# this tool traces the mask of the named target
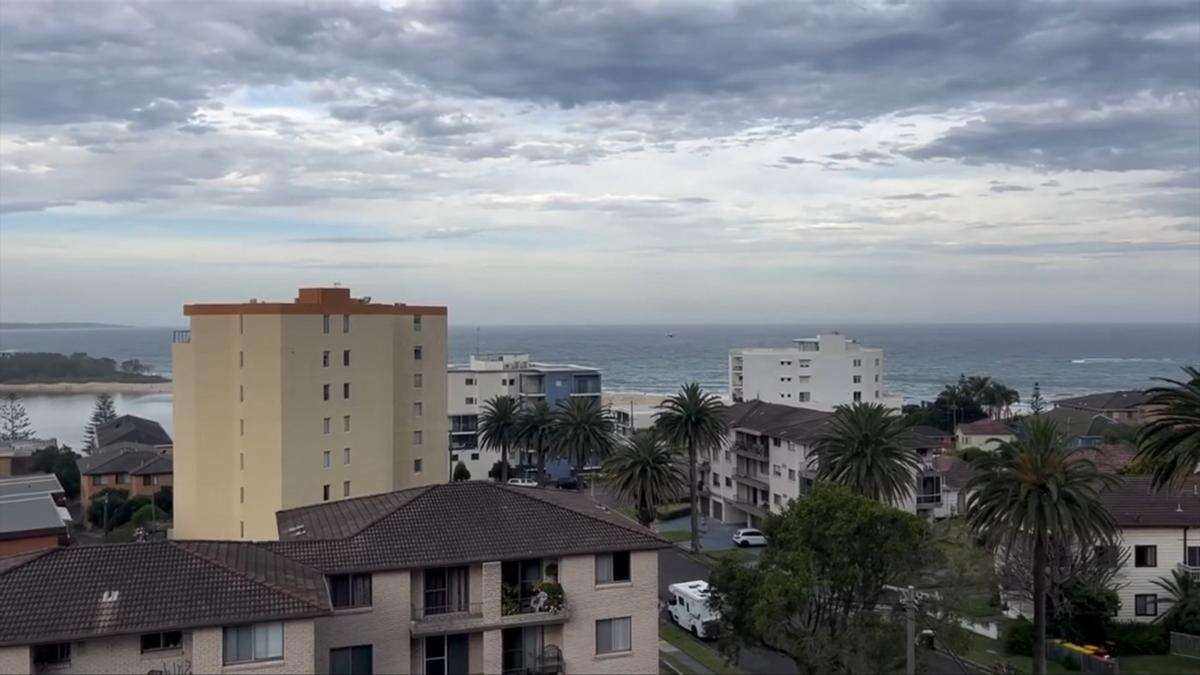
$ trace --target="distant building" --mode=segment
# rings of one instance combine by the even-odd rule
[[[956,448],[961,449],[973,447],[990,450],[998,448],[1002,443],[1016,440],[1016,435],[1011,425],[1006,421],[986,418],[969,423],[959,424],[956,428]]]
[[[81,501],[86,509],[94,495],[105,488],[126,489],[130,497],[139,496],[151,497],[164,487],[173,485],[173,457],[171,449],[135,443],[122,442],[104,447],[77,461],[81,476]]]
[[[54,474],[35,474],[17,477],[0,478],[0,568],[4,563],[3,557],[64,545],[69,539],[68,524],[71,519],[65,507],[65,492]],[[5,672],[1,663],[0,672]]]
[[[836,406],[860,401],[880,403],[899,409],[902,399],[886,394],[883,378],[883,349],[862,347],[857,341],[835,332],[810,338],[792,340],[795,346],[788,348],[742,348],[730,350],[728,373],[731,399],[735,402],[761,400],[765,402],[830,411]]]
[[[1148,398],[1146,392],[1138,390],[1121,390],[1060,399],[1053,402],[1055,409],[1070,409],[1086,413],[1104,415],[1115,422],[1126,423],[1137,423],[1143,421],[1147,415],[1153,413],[1147,404]]]
[[[0,478],[30,474],[34,472],[33,465],[33,456],[37,451],[50,447],[57,447],[57,439],[53,438],[45,439],[31,438],[8,441],[0,444]]]
[[[479,416],[485,404],[495,396],[506,395],[531,402],[542,401],[553,411],[559,403],[572,398],[585,398],[601,404],[601,372],[595,368],[572,364],[559,364],[531,361],[527,353],[495,353],[470,356],[467,364],[452,364],[447,367],[448,396],[450,471],[459,462],[464,463],[474,479],[486,478],[491,467],[501,459],[498,451],[484,450],[480,445],[478,431]],[[561,478],[570,473],[566,462],[549,462],[546,469],[552,476]],[[519,452],[510,453],[509,464],[533,463],[533,457],[521,457]]]
[[[1107,440],[1121,436],[1131,437],[1134,432],[1133,428],[1127,424],[1118,422],[1106,414],[1084,410],[1080,408],[1062,406],[1040,414],[1042,419],[1053,422],[1057,430],[1063,437],[1068,447],[1077,448],[1093,447],[1103,445]]]
[[[158,422],[146,418],[125,414],[96,427],[95,431],[97,447],[101,448],[118,443],[136,443],[151,446],[164,445],[169,447],[172,443],[172,439]]]
[[[301,288],[294,301],[185,305],[191,330],[177,332],[173,344],[175,469],[174,535],[181,538],[274,539],[274,512],[282,509],[448,481],[446,393],[446,308],[371,302],[371,298],[352,298],[348,288]]]

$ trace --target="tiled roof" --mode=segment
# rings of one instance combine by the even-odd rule
[[[0,646],[81,639],[100,636],[317,616],[331,612],[323,575],[294,561],[287,560],[252,542],[191,542],[159,542],[61,548],[0,563],[0,593],[4,611],[0,612]]]
[[[1013,435],[1013,430],[1006,421],[985,418],[974,422],[958,425],[957,432],[969,435],[984,435],[988,434],[997,435]]]
[[[772,437],[777,437],[800,443],[808,443],[820,434],[832,413],[811,409],[752,400],[731,405],[725,409],[726,420],[730,428],[744,428]]]
[[[485,481],[463,481],[279,512],[277,518],[281,541],[262,543],[272,550],[327,572],[381,570],[623,550],[657,549],[670,545],[634,522],[596,506],[585,494],[545,489],[508,486]]]
[[[953,435],[938,428],[926,425],[916,425],[909,429],[909,446],[916,449],[929,449],[945,447],[953,444]]]
[[[942,455],[935,458],[935,464],[942,477],[944,483],[947,487],[962,489],[974,473],[969,463],[957,457],[950,455]]]
[[[170,451],[157,450],[152,446],[135,443],[121,444],[104,448],[78,461],[81,475],[90,475],[124,473],[138,475],[172,473],[173,463]]]
[[[1151,485],[1151,479],[1147,476],[1124,476],[1118,486],[1101,493],[1101,499],[1120,527],[1124,528],[1147,527],[1200,527],[1200,478],[1192,479],[1180,490],[1155,490]]]
[[[172,445],[172,439],[158,422],[148,419],[132,415],[120,415],[112,420],[97,427],[95,431],[97,446],[102,448],[109,445],[120,442],[132,442],[153,445]]]
[[[1120,390],[1062,399],[1055,401],[1055,405],[1098,411],[1117,410],[1127,410],[1145,404],[1148,398],[1146,392],[1139,390]]]
[[[1123,425],[1102,414],[1069,407],[1059,407],[1043,413],[1041,417],[1054,423],[1059,433],[1068,439],[1090,436],[1104,436],[1106,431],[1119,429]]]

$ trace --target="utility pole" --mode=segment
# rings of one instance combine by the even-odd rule
[[[916,636],[915,631],[916,597],[914,587],[910,585],[907,589],[905,600],[906,608],[906,634],[907,640],[906,663],[906,675],[915,675],[915,642]]]
[[[109,495],[107,492],[104,496],[104,506],[102,522],[102,527],[104,532],[107,533],[108,529],[107,527],[108,517],[108,501]]]

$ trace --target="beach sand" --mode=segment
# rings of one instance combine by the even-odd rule
[[[0,394],[14,393],[21,394],[88,394],[93,395],[103,393],[118,394],[149,394],[172,393],[172,382],[136,382],[132,383],[112,382],[74,382],[52,383],[24,383],[20,384],[6,383],[0,383]]]

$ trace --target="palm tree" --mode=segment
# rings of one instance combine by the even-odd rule
[[[657,430],[652,428],[640,431],[620,445],[603,463],[604,478],[614,489],[617,495],[636,504],[638,521],[648,527],[655,519],[658,506],[678,498],[684,491],[687,479],[678,461],[677,450],[661,442]]]
[[[1006,418],[1010,416],[1011,406],[1019,402],[1020,397],[1018,392],[1000,382],[987,378],[988,382],[981,392],[981,402],[987,407],[990,416],[996,419]]]
[[[1013,551],[1016,544],[1023,543],[1032,549],[1034,624],[1033,672],[1037,675],[1046,673],[1045,647],[1048,551],[1056,538],[1071,538],[1086,546],[1108,545],[1115,539],[1116,523],[1098,498],[1101,491],[1117,483],[1117,477],[1101,472],[1091,461],[1075,456],[1078,451],[1065,448],[1053,422],[1042,417],[1031,417],[1023,423],[1015,441],[1003,443],[994,452],[982,454],[972,462],[974,475],[963,488],[967,496],[967,522],[974,533],[1006,551]]]
[[[1188,571],[1171,570],[1172,577],[1152,580],[1155,585],[1164,590],[1170,601],[1170,605],[1166,612],[1156,618],[1154,622],[1162,622],[1171,630],[1194,634],[1200,631],[1200,581]]]
[[[917,454],[908,444],[909,425],[883,403],[859,403],[838,406],[815,445],[818,466],[816,478],[844,485],[870,499],[895,504],[913,495],[919,461]]]
[[[588,397],[573,397],[559,402],[556,409],[551,433],[555,451],[569,460],[578,476],[590,459],[606,457],[614,445],[614,426],[608,411],[601,407],[596,399]]]
[[[508,479],[508,451],[515,445],[520,404],[516,398],[506,395],[498,395],[485,403],[478,424],[478,433],[481,446],[486,449],[499,450],[501,454],[500,483],[506,483]]]
[[[545,481],[545,455],[552,439],[554,416],[548,405],[541,400],[523,406],[517,421],[516,440],[527,448],[533,450],[536,455],[537,477],[540,483]]]
[[[715,451],[725,439],[728,427],[724,414],[725,406],[716,395],[706,394],[697,382],[682,386],[680,392],[662,402],[655,416],[655,424],[665,442],[676,448],[686,448],[688,457],[689,481],[691,544],[693,552],[700,552],[699,528],[698,455],[700,451]]]
[[[1178,487],[1193,474],[1200,463],[1200,370],[1196,367],[1184,367],[1189,380],[1185,382],[1159,378],[1170,385],[1149,389],[1146,405],[1152,407],[1152,418],[1139,428],[1137,441],[1139,449],[1134,461],[1153,466],[1152,483],[1159,489],[1168,486]]]

